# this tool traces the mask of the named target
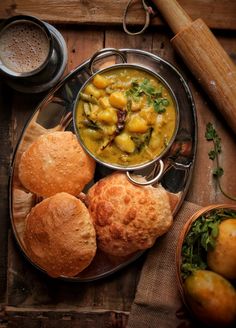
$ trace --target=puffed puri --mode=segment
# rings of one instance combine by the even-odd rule
[[[33,263],[37,265],[51,276],[54,277],[64,276],[69,277],[74,277],[86,268],[92,261],[96,252],[96,233],[87,207],[77,198],[67,193],[62,192],[45,199],[32,208],[26,219],[26,225],[24,239],[26,249],[26,253]]]
[[[137,186],[129,182],[125,174],[117,172],[102,179],[92,186],[88,192],[86,201],[96,230],[97,238],[97,246],[104,252],[114,256],[127,256],[137,251],[146,249],[152,247],[158,237],[167,232],[172,224],[173,220],[168,194],[164,188],[160,185],[156,187],[148,186]]]
[[[80,145],[75,135],[71,131],[48,132],[36,139],[26,150],[22,155],[19,165],[19,178],[24,187],[31,192],[43,197],[48,197],[60,192],[66,192],[76,196],[82,191],[86,184],[88,184],[93,178],[95,170],[95,162],[83,149]]]

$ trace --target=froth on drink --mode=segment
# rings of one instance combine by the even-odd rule
[[[46,61],[48,57],[50,48],[50,43],[47,35],[44,30],[33,22],[25,21],[17,21],[19,22],[14,22],[3,29],[0,34],[0,59],[3,65],[8,68],[8,69],[18,73],[27,73],[32,72],[40,68]]]
[[[62,75],[66,66],[67,58],[67,50],[65,42],[61,34],[51,25],[42,21],[35,17],[26,15],[18,15],[9,18],[3,21],[0,26],[0,74],[9,86],[21,92],[30,93],[45,91],[53,86],[58,82]]]
[[[24,77],[33,76],[42,70],[49,63],[53,50],[53,42],[51,34],[45,23],[32,16],[27,16],[22,15],[18,16],[15,16],[5,21],[0,30],[0,70],[9,77]]]

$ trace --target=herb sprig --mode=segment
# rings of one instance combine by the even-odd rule
[[[185,238],[182,248],[182,257],[181,274],[183,279],[186,279],[193,271],[207,268],[207,251],[213,249],[215,246],[216,238],[219,232],[219,224],[224,220],[230,218],[235,217],[236,211],[225,209],[219,209],[208,212],[204,215],[200,216],[192,225],[190,229]]]
[[[131,87],[126,93],[127,97],[133,98],[132,99],[136,102],[140,101],[139,100],[142,95],[146,95],[148,104],[153,106],[155,111],[160,114],[165,112],[166,108],[169,104],[169,100],[167,98],[163,97],[162,98],[163,88],[161,85],[158,89],[152,85],[148,79],[144,79],[141,83],[134,81],[132,82]]]
[[[219,161],[219,154],[221,153],[222,149],[221,143],[221,139],[219,136],[212,123],[207,123],[206,128],[205,137],[207,141],[212,141],[213,143],[213,149],[211,149],[208,153],[208,157],[213,161],[215,161],[216,165],[212,173],[214,178],[215,178],[220,190],[224,196],[232,200],[236,201],[236,197],[228,194],[229,193],[226,193],[222,187],[220,179],[224,174],[224,169],[220,166]]]

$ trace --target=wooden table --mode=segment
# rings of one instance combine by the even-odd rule
[[[134,298],[139,275],[145,256],[121,271],[103,280],[85,284],[72,284],[47,278],[31,266],[24,258],[14,242],[10,227],[8,204],[8,184],[9,170],[13,152],[25,124],[45,94],[25,95],[12,90],[0,79],[0,134],[1,138],[0,165],[0,211],[1,215],[0,224],[0,327],[80,327],[125,327]],[[205,140],[205,127],[208,122],[213,122],[222,140],[222,152],[220,156],[220,162],[225,172],[222,183],[227,192],[236,195],[236,185],[235,162],[236,157],[235,136],[213,104],[207,97],[179,57],[175,53],[169,41],[172,36],[171,32],[158,15],[152,20],[152,24],[144,34],[134,37],[124,34],[121,24],[123,11],[126,1],[72,1],[59,1],[40,0],[33,2],[29,0],[19,1],[2,0],[0,6],[0,19],[16,14],[32,14],[55,25],[63,35],[67,44],[69,57],[65,75],[99,49],[106,47],[142,49],[157,54],[177,66],[187,79],[196,104],[198,124],[198,138],[197,157],[192,179],[186,199],[203,206],[214,203],[235,203],[223,196],[212,177],[213,162],[208,159],[208,152],[212,145]],[[216,36],[230,56],[236,63],[236,1],[186,1],[179,1],[192,18],[202,17],[211,28]],[[142,20],[142,12],[139,4],[135,4],[130,22],[140,25]]]

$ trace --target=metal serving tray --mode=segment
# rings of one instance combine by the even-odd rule
[[[18,175],[18,166],[21,155],[31,142],[41,135],[49,131],[56,131],[71,130],[73,133],[72,114],[73,106],[78,92],[90,75],[88,67],[90,61],[88,60],[79,66],[61,81],[56,87],[52,89],[40,104],[26,125],[24,129],[15,152],[11,171],[9,195],[10,199],[10,212],[12,228],[16,239],[23,253],[31,263],[41,271],[44,271],[30,260],[26,255],[23,237],[25,226],[25,219],[31,208],[42,199],[24,189],[19,180]],[[134,49],[121,49],[127,57],[127,63],[139,64],[148,68],[162,76],[168,83],[175,94],[179,105],[180,115],[179,128],[174,142],[172,146],[164,160],[166,165],[166,170],[160,182],[164,188],[168,191],[174,200],[172,206],[174,215],[180,207],[186,194],[191,178],[195,158],[197,138],[197,129],[195,107],[191,92],[184,78],[178,70],[168,62],[157,56],[145,51]],[[143,250],[128,257],[120,258],[110,256],[98,250],[94,259],[88,268],[75,277],[60,277],[60,279],[83,282],[91,281],[103,278],[121,269],[134,261],[143,254]],[[95,65],[95,69],[100,69],[120,61],[119,58],[113,55],[106,54],[98,56]],[[94,180],[84,191],[85,192],[94,182],[111,173],[111,169],[105,167],[97,164]],[[149,174],[152,175],[152,167]]]

